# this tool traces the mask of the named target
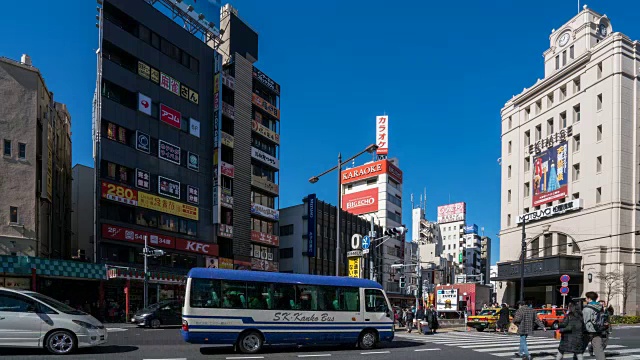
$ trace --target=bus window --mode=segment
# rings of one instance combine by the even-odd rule
[[[270,305],[272,302],[272,293],[271,289],[270,284],[257,282],[255,283],[247,283],[247,289],[246,293],[248,300],[248,309],[254,309],[261,310],[272,309],[272,305]]]
[[[294,310],[297,308],[296,301],[296,292],[295,285],[290,284],[278,283],[273,283],[273,297],[276,310]]]
[[[336,289],[337,293],[337,302],[335,302],[335,311],[347,311],[356,312],[360,311],[359,292],[359,288],[341,287]]]
[[[296,309],[305,311],[316,310],[317,306],[316,301],[317,293],[314,286],[304,285],[296,285],[297,304]]]
[[[381,290],[375,289],[366,289],[365,294],[366,304],[365,304],[367,312],[387,312],[387,305],[386,300],[384,295]]]
[[[220,280],[192,279],[190,301],[190,306],[196,308],[218,308],[221,306],[220,291]]]
[[[222,296],[222,308],[247,308],[246,291],[246,284],[245,282],[221,280]]]

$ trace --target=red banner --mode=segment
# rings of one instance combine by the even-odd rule
[[[342,198],[342,209],[355,215],[370,213],[378,211],[378,187],[350,194],[344,194]]]
[[[137,243],[144,244],[144,236],[148,236],[148,233],[143,231],[128,229],[123,228],[118,226],[103,224],[102,227],[102,237],[106,239],[125,241]]]
[[[402,183],[403,177],[402,171],[387,160],[381,160],[342,171],[341,181],[344,184],[367,179],[384,174],[387,174],[399,183]]]
[[[268,234],[256,231],[251,231],[251,239],[252,241],[268,245],[275,246],[279,246],[279,237],[275,235]]]
[[[179,250],[208,255],[218,256],[218,244],[212,244],[177,238],[176,241],[176,249]]]
[[[164,122],[179,129],[181,128],[181,113],[163,104],[160,104],[160,119]]]

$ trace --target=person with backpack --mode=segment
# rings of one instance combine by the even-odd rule
[[[585,327],[586,339],[587,343],[590,343],[590,354],[595,355],[596,360],[605,360],[604,345],[604,340],[609,330],[609,313],[605,311],[602,305],[597,302],[598,294],[591,291],[586,293],[587,303],[583,309],[583,319]]]
[[[583,354],[585,350],[584,331],[584,325],[583,316],[577,305],[571,302],[568,306],[568,311],[566,316],[562,323],[559,324],[559,331],[561,334],[561,338],[556,359],[559,360],[563,359],[565,353],[570,353],[576,356],[577,360],[583,360]]]

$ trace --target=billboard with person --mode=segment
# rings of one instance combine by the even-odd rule
[[[533,206],[539,206],[557,200],[565,198],[568,194],[568,146],[567,142],[563,142],[534,156],[533,159],[534,168],[533,175]]]

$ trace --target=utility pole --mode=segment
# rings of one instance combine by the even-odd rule
[[[144,257],[144,280],[143,289],[144,287],[143,294],[143,307],[146,308],[148,307],[148,263],[147,259],[149,255],[148,240],[148,235],[144,235],[144,247],[143,251]]]
[[[342,198],[341,174],[342,162],[342,157],[340,152],[338,156],[337,175],[338,173],[338,199],[336,217],[336,230],[337,234],[336,241],[336,271],[335,276],[340,276],[339,270],[342,257],[340,253],[340,233],[341,235],[340,226],[340,215],[342,208],[341,204]]]
[[[526,212],[523,212],[525,215],[522,220],[522,241],[521,245],[522,249],[521,248],[520,279],[520,301],[524,301],[524,267],[527,248],[526,241],[526,232],[525,228],[526,218]]]

